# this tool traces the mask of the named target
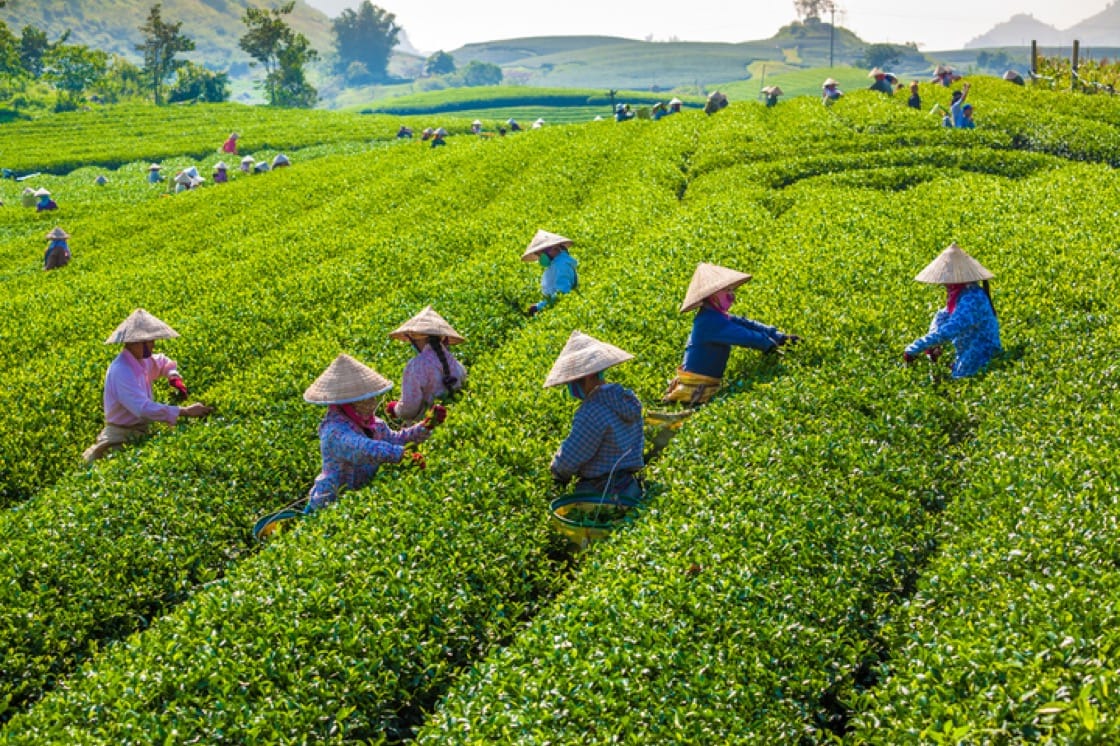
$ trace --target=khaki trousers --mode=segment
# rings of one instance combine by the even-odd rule
[[[147,422],[131,426],[120,426],[108,423],[98,435],[95,443],[84,451],[82,457],[86,463],[90,463],[119,448],[123,444],[137,440],[147,435],[149,427]]]

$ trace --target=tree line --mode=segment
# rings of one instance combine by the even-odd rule
[[[154,4],[139,29],[143,40],[134,47],[144,61],[139,67],[123,57],[79,44],[69,44],[69,30],[52,42],[45,31],[27,25],[18,36],[0,20],[0,83],[12,93],[28,81],[45,83],[55,91],[55,111],[73,110],[90,98],[110,102],[133,96],[144,96],[158,105],[188,101],[219,102],[230,99],[230,75],[178,57],[195,49],[195,43],[182,29],[184,21],[164,19],[161,2]],[[251,67],[259,67],[264,76],[254,81],[270,106],[310,108],[318,99],[318,91],[307,79],[307,66],[321,58],[304,35],[293,30],[286,18],[294,10],[294,0],[269,9],[249,6],[240,18],[246,30],[238,39],[239,48],[252,58]],[[365,0],[355,9],[346,9],[331,22],[335,43],[334,72],[353,85],[389,81],[388,64],[401,30],[393,14]],[[442,50],[429,57],[424,66],[426,75],[443,76],[450,85],[486,85],[500,83],[503,76],[498,66],[475,62],[458,71],[451,56]]]

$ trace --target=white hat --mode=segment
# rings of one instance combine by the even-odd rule
[[[633,355],[617,347],[600,341],[578,331],[573,331],[565,346],[556,360],[543,386],[550,387],[570,382],[600,372],[620,363],[632,359]]]
[[[340,353],[325,371],[304,392],[304,400],[312,404],[329,405],[337,405],[353,403],[386,393],[392,388],[393,383],[377,372],[345,353]]]
[[[216,171],[224,171],[228,170],[228,165],[223,161],[219,161],[214,165],[213,170]]]
[[[472,125],[477,125],[481,126],[482,124],[483,123],[479,120],[477,119],[472,122]]]
[[[439,128],[435,130],[435,135],[443,137],[448,135],[448,131],[443,127],[439,127]]]
[[[273,167],[281,165],[290,165],[290,161],[286,155],[282,153],[275,155],[272,163]]]
[[[168,325],[142,308],[137,308],[114,331],[106,340],[104,344],[124,344],[174,338],[180,335]]]
[[[775,85],[773,86],[768,86],[761,88],[762,92],[769,95],[778,96],[784,95],[784,93],[780,87],[780,86]]]
[[[512,118],[511,118],[506,121],[507,125],[512,125],[517,124],[516,120]]]
[[[437,336],[445,338],[448,344],[458,344],[464,342],[464,338],[456,332],[448,322],[429,305],[420,312],[389,334],[390,338],[402,341],[408,341],[410,335],[421,336]]]
[[[245,155],[241,160],[241,164],[254,164],[254,158],[249,155]]]
[[[831,77],[826,79],[822,85],[822,87],[836,86],[840,83]]]
[[[684,299],[680,308],[681,313],[694,309],[701,305],[705,299],[716,293],[727,290],[731,290],[751,280],[752,276],[738,271],[707,263],[700,263],[694,272]]]
[[[874,67],[873,69],[869,71],[868,76],[870,78],[874,78],[880,75],[887,75],[884,71],[878,67]]]
[[[103,174],[99,174],[95,179],[95,183],[99,185],[105,185],[108,181],[107,177]]]
[[[522,261],[529,262],[536,261],[536,256],[548,249],[555,247],[568,248],[574,244],[572,240],[557,234],[539,228],[528,247],[521,256]]]
[[[931,284],[962,284],[991,279],[995,276],[954,242],[953,242],[915,277],[916,281]]]
[[[683,103],[679,98],[673,97],[669,102],[669,106],[676,105],[680,105]]]
[[[148,168],[149,171],[156,171],[161,170],[162,166],[159,164],[155,163],[151,163]]]
[[[44,188],[39,188],[34,191],[34,195],[42,197],[43,196],[50,196],[51,192]]]

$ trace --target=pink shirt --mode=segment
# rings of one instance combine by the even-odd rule
[[[175,425],[179,415],[179,407],[166,405],[155,402],[152,397],[152,382],[160,378],[177,376],[176,362],[159,353],[147,359],[138,360],[127,350],[122,350],[109,366],[106,376],[103,399],[106,423],[125,427],[158,420]]]
[[[408,362],[402,374],[401,394],[396,407],[397,416],[407,421],[420,417],[428,407],[432,406],[435,399],[448,393],[448,389],[443,383],[443,368],[433,347],[428,345]],[[458,379],[452,389],[457,390],[465,384],[466,374],[465,368],[450,352],[445,350],[445,357],[451,375]]]

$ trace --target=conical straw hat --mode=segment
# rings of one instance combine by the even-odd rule
[[[915,277],[916,281],[932,284],[959,284],[991,279],[995,276],[954,242],[953,242]]]
[[[56,226],[52,231],[46,234],[46,238],[51,239],[67,239],[71,235],[64,231],[60,226]]]
[[[573,331],[553,366],[545,382],[544,387],[555,386],[577,380],[585,376],[597,373],[625,361],[632,359],[633,355],[617,347],[600,341],[578,331]]]
[[[181,336],[168,325],[142,308],[138,308],[129,315],[114,331],[105,342],[105,344],[123,344],[174,338]]]
[[[456,332],[448,322],[429,305],[390,334],[390,338],[408,342],[409,335],[422,336],[437,336],[444,337],[449,344],[458,344],[464,342],[464,338]]]
[[[835,86],[839,85],[839,82],[834,79],[830,77],[826,79],[822,85],[822,87]]]
[[[873,69],[869,71],[868,76],[870,78],[874,78],[879,75],[884,75],[886,74],[883,70],[878,67],[874,67]]]
[[[148,168],[149,171],[157,171],[162,169],[162,165],[155,163],[151,163]]]
[[[380,374],[345,353],[340,353],[330,365],[308,388],[304,393],[304,400],[312,404],[329,405],[349,404],[388,392],[392,387],[393,383]]]
[[[528,262],[536,261],[536,255],[550,248],[557,247],[567,248],[573,245],[572,240],[555,233],[539,229],[534,236],[528,247],[522,255],[522,260]]]
[[[50,196],[51,192],[44,188],[39,188],[33,193],[37,196]]]
[[[228,165],[223,161],[219,161],[214,165],[213,170],[216,171],[223,171],[228,170]]]
[[[720,291],[733,289],[751,280],[751,275],[708,263],[700,263],[696,269],[693,276],[680,309],[681,313],[697,308],[708,297]]]
[[[774,86],[767,86],[762,89],[763,92],[770,95],[779,96],[784,95],[784,93],[780,87],[776,85]]]

